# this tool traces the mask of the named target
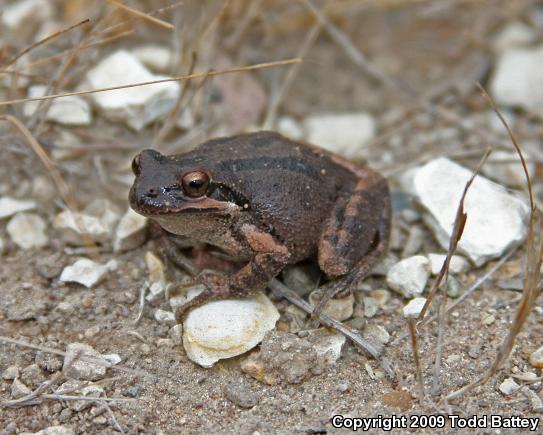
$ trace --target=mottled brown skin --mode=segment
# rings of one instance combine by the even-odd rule
[[[164,156],[154,150],[144,150],[134,159],[133,168],[137,178],[130,192],[130,204],[135,211],[156,221],[178,243],[206,243],[217,247],[236,259],[247,261],[246,265],[230,277],[204,276],[205,291],[181,308],[181,313],[211,298],[246,295],[264,288],[288,264],[314,257],[330,282],[320,307],[333,296],[346,293],[364,277],[387,250],[390,220],[390,198],[387,182],[380,174],[313,146],[292,141],[276,133],[264,131],[207,141],[192,151],[180,155]],[[209,184],[198,198],[180,181],[190,179],[194,173],[209,177]]]

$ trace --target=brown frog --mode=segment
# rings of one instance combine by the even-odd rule
[[[184,154],[165,156],[153,150],[144,150],[134,158],[132,166],[136,178],[129,195],[131,207],[137,212],[159,223],[169,237],[188,242],[201,242],[215,246],[234,258],[247,262],[240,270],[229,276],[207,275],[203,277],[204,291],[181,307],[179,314],[211,298],[246,295],[263,289],[285,266],[314,256],[329,281],[319,309],[332,297],[347,294],[369,271],[387,250],[390,221],[390,198],[387,182],[381,175],[314,146],[292,141],[276,133],[264,131],[211,140]]]

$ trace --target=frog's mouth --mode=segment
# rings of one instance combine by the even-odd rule
[[[136,189],[133,185],[129,195],[129,200],[131,208],[138,213],[147,217],[166,216],[178,214],[192,214],[216,212],[231,212],[233,204],[226,202],[213,199],[206,196],[199,198],[179,198],[172,195],[167,192],[162,192],[153,196],[147,195],[138,195]]]

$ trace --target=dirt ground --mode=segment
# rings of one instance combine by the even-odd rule
[[[476,80],[486,86],[498,56],[492,41],[507,24],[520,21],[532,27],[538,43],[543,42],[543,5],[535,1],[406,0],[313,2],[330,22],[321,28],[306,3],[275,0],[187,1],[156,16],[176,26],[175,32],[106,3],[51,1],[55,13],[46,19],[67,26],[88,17],[92,22],[30,51],[30,61],[46,58],[73,48],[96,30],[128,20],[124,25],[99,35],[108,40],[24,70],[23,83],[0,76],[0,101],[27,97],[28,82],[46,83],[60,77],[55,93],[77,90],[87,70],[110,52],[153,42],[178,51],[180,66],[170,68],[169,75],[187,75],[195,52],[194,72],[299,57],[305,58],[284,93],[282,89],[292,65],[190,82],[182,102],[192,109],[194,120],[189,129],[174,129],[157,142],[163,123],[159,120],[138,133],[95,110],[92,126],[68,127],[43,120],[43,113],[26,117],[19,103],[0,107],[0,114],[10,114],[21,120],[49,153],[81,210],[95,199],[106,199],[123,213],[128,207],[127,195],[132,179],[129,163],[138,151],[153,145],[165,153],[181,152],[208,138],[261,128],[268,115],[273,120],[287,115],[298,121],[317,113],[370,112],[377,122],[377,133],[361,159],[388,177],[393,194],[393,253],[400,257],[412,225],[422,228],[423,240],[416,253],[443,252],[422,221],[406,222],[402,209],[414,207],[400,189],[399,178],[407,169],[439,156],[448,156],[474,169],[488,144],[512,150],[509,138],[489,125],[490,107],[475,86]],[[1,121],[0,126],[0,195],[37,201],[36,213],[46,221],[47,245],[25,251],[13,243],[5,228],[9,219],[0,220],[0,237],[4,245],[0,260],[0,373],[16,365],[30,390],[58,375],[53,386],[63,384],[61,357],[44,348],[65,351],[68,343],[85,342],[102,354],[119,354],[121,362],[95,383],[103,388],[106,398],[121,400],[77,402],[52,398],[22,407],[5,406],[12,398],[12,379],[0,378],[0,434],[32,433],[58,424],[79,433],[231,433],[254,434],[283,433],[347,433],[351,430],[333,428],[333,415],[356,417],[436,415],[537,417],[540,422],[536,433],[543,433],[541,413],[521,390],[505,395],[497,388],[509,376],[535,373],[535,381],[516,380],[542,399],[541,370],[530,366],[529,355],[543,344],[543,299],[539,296],[505,364],[486,384],[445,404],[443,398],[481,376],[490,366],[513,321],[521,296],[519,288],[507,289],[503,282],[523,282],[526,250],[522,245],[510,259],[446,317],[438,391],[431,395],[438,331],[435,321],[417,328],[425,395],[421,398],[403,307],[407,300],[391,290],[388,302],[368,319],[359,308],[347,323],[355,327],[368,323],[382,326],[391,335],[382,355],[395,369],[396,379],[385,377],[379,363],[347,341],[337,362],[295,384],[284,381],[266,386],[240,369],[248,354],[223,360],[206,370],[188,359],[182,346],[171,344],[168,325],[159,323],[153,316],[155,308],[170,309],[164,298],[145,305],[140,322],[134,323],[140,309],[140,290],[148,275],[144,255],[154,247],[152,240],[126,252],[113,252],[109,240],[101,245],[98,253],[71,246],[53,230],[52,220],[66,206],[40,159],[14,125]],[[63,268],[82,255],[103,264],[115,258],[118,267],[91,289],[58,280]],[[543,123],[539,115],[520,109],[514,110],[516,139],[536,150],[543,150]],[[0,29],[0,66],[32,43],[41,23],[33,31]],[[456,276],[462,290],[467,289],[495,265],[495,261]],[[358,306],[365,291],[387,288],[384,276],[370,276],[355,296]],[[162,0],[124,2],[141,11],[153,11],[171,4]],[[280,330],[287,333],[290,326],[286,301],[271,297],[281,313]],[[541,161],[534,157],[538,167],[533,189],[541,202]],[[417,429],[405,426],[396,433],[436,433],[436,429]],[[349,42],[342,45],[329,29],[339,29]],[[478,429],[478,433],[511,433],[510,429]],[[282,95],[276,112],[268,110],[277,96]],[[452,429],[448,423],[442,432],[463,433],[468,429]],[[0,11],[16,2],[0,0]],[[180,275],[169,266],[170,280]]]

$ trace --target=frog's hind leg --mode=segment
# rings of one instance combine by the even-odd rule
[[[319,266],[331,281],[322,288],[324,293],[323,297],[314,311],[312,318],[318,318],[324,306],[331,298],[336,297],[346,296],[357,283],[364,278],[386,252],[388,248],[390,225],[390,197],[386,180],[378,174],[370,170],[360,169],[356,172],[360,178],[354,190],[349,198],[340,199],[336,204],[319,242],[318,256]]]

